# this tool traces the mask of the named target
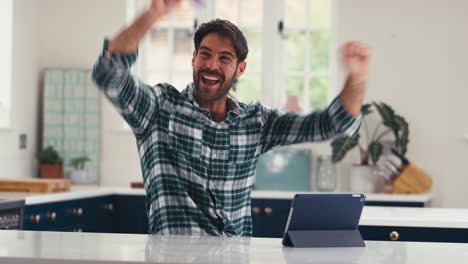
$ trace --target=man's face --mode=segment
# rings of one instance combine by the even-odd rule
[[[231,88],[234,78],[242,75],[246,66],[246,61],[239,63],[234,49],[229,39],[215,33],[210,33],[203,38],[198,50],[193,53],[192,63],[193,69],[193,76],[195,88],[195,98],[204,102],[212,102],[223,98]]]

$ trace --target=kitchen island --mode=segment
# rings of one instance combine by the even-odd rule
[[[281,246],[281,240],[276,238],[204,237],[141,235],[129,234],[83,233],[31,231],[0,230],[0,263],[50,263],[115,263],[119,262],[130,263],[392,263],[423,263],[427,264],[436,263],[462,263],[468,259],[468,244],[404,242],[366,241],[366,247],[362,248],[290,248]]]

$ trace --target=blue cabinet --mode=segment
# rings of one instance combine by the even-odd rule
[[[462,243],[468,243],[468,229],[444,228],[407,227],[378,226],[377,226],[358,226],[361,234],[365,240],[392,241],[407,241],[430,242],[439,242]]]
[[[33,205],[29,205],[25,207],[23,222],[23,230],[29,230],[68,231],[99,232],[111,232],[115,229],[114,215],[114,210],[113,197],[109,196],[104,197],[86,198],[60,202],[56,202]]]
[[[24,211],[23,226],[23,230],[50,231],[62,231],[116,233],[133,233],[148,234],[148,222],[145,207],[145,196],[111,195],[107,196],[79,199],[67,201],[47,203],[26,206]]]
[[[146,212],[145,205],[146,197],[141,195],[120,195],[113,197],[116,205],[115,215],[116,223],[115,232],[120,233],[145,234],[148,234],[148,218]]]

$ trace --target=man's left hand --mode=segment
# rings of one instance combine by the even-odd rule
[[[367,81],[370,69],[371,59],[371,48],[367,44],[357,41],[351,41],[344,44],[342,48],[342,60],[344,65],[349,73],[349,81],[356,83],[361,83]]]

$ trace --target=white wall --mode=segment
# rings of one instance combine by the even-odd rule
[[[127,18],[127,0],[121,0],[40,0],[41,5],[37,8],[38,26],[42,30],[38,30],[38,44],[39,64],[41,71],[46,68],[54,67],[91,69],[102,49],[102,44],[105,37],[112,37],[124,26]],[[122,127],[122,120],[113,107],[103,97],[101,103],[101,185],[129,186],[129,181],[136,181],[141,179],[135,141],[131,133],[122,133],[114,129]]]
[[[468,23],[468,2],[455,0],[446,1],[430,0],[394,1],[355,0],[339,2],[339,34],[340,42],[352,39],[362,40],[374,47],[375,58],[371,78],[369,82],[366,101],[383,101],[389,104],[410,123],[410,141],[408,155],[409,159],[429,173],[434,178],[435,205],[447,207],[468,207],[468,200],[463,186],[468,186],[468,180],[465,163],[468,156],[468,145],[463,140],[463,134],[468,131],[466,116],[468,112],[465,101],[467,97],[466,87],[468,66],[466,49],[468,40],[465,27]],[[351,162],[351,157],[346,160]]]
[[[11,128],[0,131],[0,167],[2,171],[0,178],[25,178],[35,176],[36,168],[35,162],[36,140],[37,128],[38,82],[37,53],[35,49],[36,39],[34,2],[26,0],[15,0],[13,8],[13,52],[11,104]],[[26,149],[19,149],[19,134],[23,133],[27,134],[28,145]]]

